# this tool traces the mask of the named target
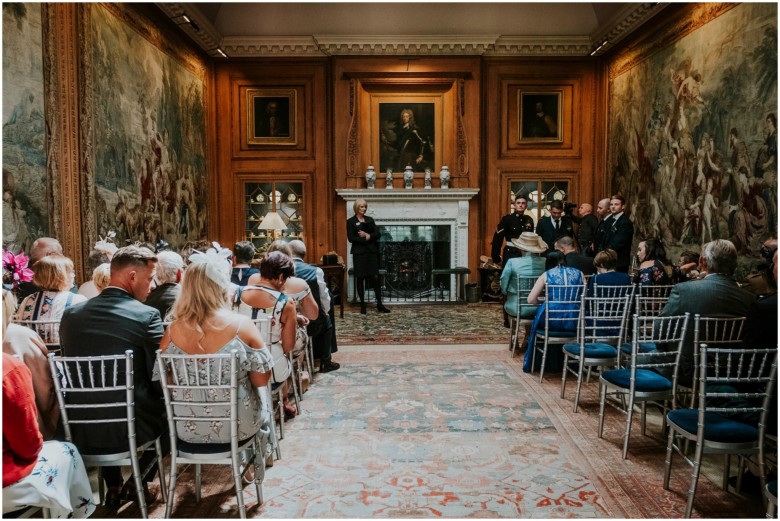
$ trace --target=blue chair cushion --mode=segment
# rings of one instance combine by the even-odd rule
[[[758,441],[758,429],[754,426],[733,420],[716,412],[705,411],[704,439],[708,441],[737,443],[754,441]],[[669,412],[667,416],[669,421],[687,432],[696,434],[698,426],[698,409],[679,409]]]
[[[550,337],[576,337],[577,335],[576,330],[551,330],[548,332],[541,328],[537,330],[537,335],[540,336],[544,335]]]
[[[776,498],[777,496],[777,480],[773,480],[769,482],[768,482],[766,486],[768,491],[772,496]]]
[[[617,355],[617,351],[616,347],[608,344],[600,343],[585,343],[584,348],[584,353],[586,358],[615,358]],[[563,346],[564,351],[576,356],[579,356],[580,352],[580,343],[568,343]]]
[[[653,371],[642,369],[636,369],[636,381],[635,390],[639,392],[654,392],[658,391],[671,390],[672,384],[670,380]],[[629,389],[630,385],[631,369],[616,369],[603,372],[601,377],[612,384],[622,388]]]
[[[655,342],[639,342],[638,345],[639,349],[639,353],[648,353],[657,351],[657,346]],[[621,344],[621,351],[630,355],[632,352],[632,343],[629,342]]]
[[[195,443],[187,442],[177,438],[177,449],[182,452],[204,454],[217,454],[225,452],[230,452],[231,448],[230,443]],[[244,445],[253,440],[254,436],[253,436],[244,440],[239,440],[238,445],[239,449]]]

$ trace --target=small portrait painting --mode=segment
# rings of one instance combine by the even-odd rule
[[[296,97],[295,89],[248,89],[249,129],[248,144],[296,144],[295,125]]]
[[[539,141],[562,142],[561,122],[562,102],[562,91],[548,91],[530,92],[520,91],[518,94],[519,98],[518,102],[520,107],[520,128],[519,137],[520,141]]]
[[[394,172],[403,172],[408,164],[416,172],[422,172],[427,168],[434,169],[435,157],[435,103],[394,103],[379,103],[379,145],[380,171],[385,172],[388,168],[392,168]]]

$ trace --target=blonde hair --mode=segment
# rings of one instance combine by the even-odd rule
[[[181,285],[181,291],[169,315],[172,320],[179,320],[193,327],[203,335],[201,325],[217,311],[221,309],[228,309],[228,288],[215,282],[207,273],[208,263],[193,263],[187,269]]]
[[[98,292],[101,293],[110,283],[110,263],[103,263],[98,266],[93,270],[92,279]]]
[[[13,293],[9,290],[3,289],[3,317],[2,330],[4,335],[7,327],[12,321],[12,319],[17,307],[17,303]]]
[[[293,254],[292,249],[288,243],[282,240],[274,240],[268,247],[266,253],[277,252],[283,253],[292,259]]]
[[[366,205],[367,207],[367,202],[363,199],[361,198],[357,198],[359,199],[356,199],[353,205],[353,210],[356,215],[358,212],[358,207],[362,205]]]
[[[69,289],[72,283],[70,277],[73,272],[74,268],[73,262],[67,257],[55,255],[49,255],[40,259],[35,265],[34,270],[33,283],[44,290],[59,291],[63,291]]]

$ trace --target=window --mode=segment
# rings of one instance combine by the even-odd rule
[[[525,196],[528,201],[527,214],[531,215],[535,223],[541,218],[549,215],[549,204],[554,200],[560,200],[565,203],[568,199],[569,193],[569,181],[512,181],[510,184],[510,190],[509,213],[513,212],[512,203],[516,196]]]

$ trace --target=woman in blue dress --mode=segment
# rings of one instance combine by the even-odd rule
[[[671,271],[663,243],[660,239],[646,239],[639,243],[636,257],[639,264],[639,271],[634,277],[634,283],[644,286],[647,285],[672,285]]]
[[[566,286],[579,287],[579,290],[554,292],[547,292],[545,301],[538,307],[528,338],[528,348],[525,353],[523,371],[528,373],[532,372],[531,367],[533,355],[535,338],[538,329],[544,327],[544,315],[546,307],[561,310],[570,309],[571,320],[556,324],[556,331],[570,331],[576,334],[578,313],[576,305],[555,303],[563,297],[567,300],[579,299],[584,283],[584,277],[580,270],[566,266],[565,257],[562,252],[554,251],[548,254],[547,261],[555,266],[541,275],[537,280],[527,299],[529,304],[540,304],[539,298],[547,286]],[[560,372],[562,365],[561,349],[548,351],[547,361],[545,371]],[[537,360],[534,369],[541,368],[541,355]]]

